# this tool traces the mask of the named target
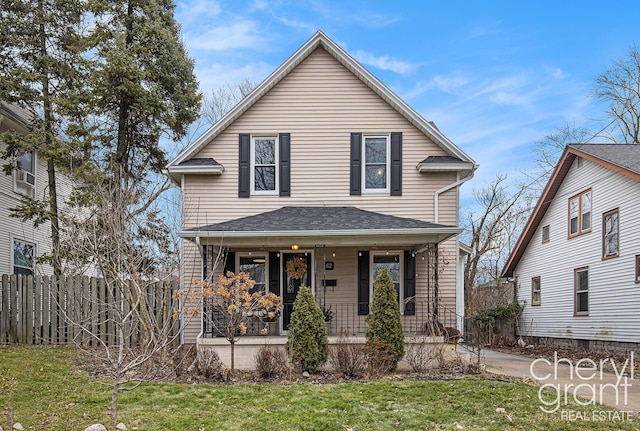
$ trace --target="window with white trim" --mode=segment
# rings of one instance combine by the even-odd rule
[[[618,208],[607,212],[603,214],[603,258],[611,258],[619,255],[619,215]]]
[[[363,150],[364,158],[362,166],[363,191],[367,193],[389,193],[390,187],[390,180],[389,176],[390,170],[390,139],[389,135],[363,135]]]
[[[382,269],[386,269],[393,281],[396,292],[397,299],[400,305],[401,313],[403,309],[402,305],[403,301],[403,288],[402,284],[403,277],[402,270],[403,252],[381,252],[379,253],[372,253],[372,287],[375,282],[379,271]],[[373,298],[373,294],[369,297]]]
[[[35,172],[36,163],[36,156],[34,151],[28,152],[19,155],[16,159],[16,165],[14,171],[14,192],[26,195],[30,197],[35,197],[36,171]]]
[[[13,242],[13,274],[20,275],[34,275],[34,268],[35,244],[30,242],[14,239]]]
[[[569,236],[571,237],[590,231],[591,227],[591,219],[592,197],[591,190],[587,190],[569,199]]]
[[[589,306],[588,299],[588,267],[585,268],[574,269],[575,308],[575,315],[588,315]]]
[[[267,274],[267,256],[262,254],[252,255],[254,254],[248,254],[244,255],[239,255],[237,267],[239,271],[237,272],[244,272],[248,274],[255,283],[254,287],[251,289],[250,293],[257,292],[266,292]]]
[[[252,136],[251,141],[251,188],[252,194],[264,194],[269,195],[278,194],[278,185],[279,181],[278,168],[279,152],[277,136]]]

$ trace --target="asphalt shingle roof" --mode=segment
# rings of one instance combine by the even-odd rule
[[[395,229],[414,229],[447,228],[452,227],[444,225],[413,219],[387,215],[351,207],[297,207],[291,206],[268,212],[215,224],[189,229],[189,231],[242,231],[249,232],[262,231],[266,232],[303,231],[309,230],[318,231]]]
[[[455,157],[449,156],[429,156],[421,162],[420,161],[421,164],[438,163],[461,163],[464,162],[460,159]]]
[[[178,166],[219,166],[221,165],[217,161],[212,158],[192,158],[180,163]]]
[[[640,145],[636,144],[572,144],[568,146],[608,162],[627,169],[633,172],[640,174]]]

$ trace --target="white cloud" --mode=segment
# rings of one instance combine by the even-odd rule
[[[254,82],[259,83],[270,73],[274,70],[274,66],[264,62],[252,62],[242,65],[232,65],[217,63],[210,64],[202,67],[196,66],[196,71],[200,84],[200,89],[204,94],[221,87],[227,83],[235,83],[247,78]]]
[[[206,31],[197,34],[187,28],[185,35],[187,45],[190,50],[219,51],[224,51],[236,49],[260,49],[266,45],[268,39],[257,31],[260,27],[259,23],[248,20],[238,20],[224,25],[216,25]]]
[[[187,2],[181,1],[177,3],[176,12],[176,19],[183,24],[188,24],[201,19],[204,17],[210,18],[218,16],[222,10],[220,5],[217,1],[205,0],[192,0]]]
[[[394,59],[388,56],[376,56],[363,50],[359,50],[354,53],[354,57],[361,63],[383,70],[388,70],[402,75],[413,71],[417,66],[417,65]]]

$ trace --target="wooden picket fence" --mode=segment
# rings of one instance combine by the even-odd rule
[[[178,281],[146,283],[143,294],[136,296],[135,289],[128,290],[133,293],[123,295],[123,290],[131,286],[126,285],[117,287],[115,283],[109,284],[105,279],[85,276],[60,278],[41,276],[2,275],[0,283],[0,344],[77,344],[88,346],[103,344],[114,346],[119,342],[121,333],[127,347],[137,345],[145,339],[145,326],[141,322],[151,322],[155,328],[163,328],[175,347],[179,344],[179,322],[174,315],[176,301],[173,294],[178,288]],[[146,306],[131,307],[137,301],[123,300],[134,297]],[[140,319],[141,313],[146,313],[144,319]]]

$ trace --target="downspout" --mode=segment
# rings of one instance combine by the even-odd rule
[[[439,195],[456,187],[459,187],[466,182],[472,179],[474,176],[477,166],[475,166],[468,175],[461,179],[459,172],[456,175],[456,181],[436,191],[434,195],[434,223],[439,224]],[[459,236],[456,235],[455,251],[456,255],[456,315],[462,312],[461,316],[464,316],[464,287],[460,285],[459,280],[459,265],[458,261],[460,257]],[[458,330],[463,334],[464,326],[464,320],[456,316],[456,325]],[[460,219],[459,208],[460,210],[459,192],[457,195],[457,205],[456,224],[459,225]]]
[[[460,186],[464,183],[472,179],[475,173],[475,167],[470,173],[470,174],[460,180],[460,174],[456,172],[456,182],[448,185],[436,191],[434,195],[434,223],[438,224],[439,220],[439,196],[443,193],[456,187]],[[459,223],[459,213],[458,216],[458,220],[455,222]],[[458,209],[459,207],[459,196],[458,198]]]

